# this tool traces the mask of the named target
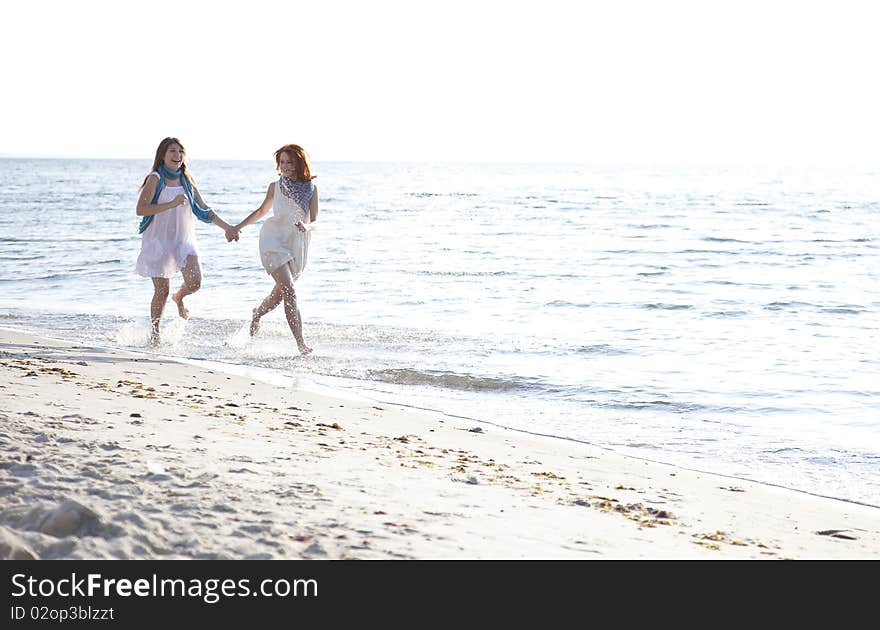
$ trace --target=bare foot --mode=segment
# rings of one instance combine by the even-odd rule
[[[253,314],[249,332],[251,337],[255,336],[259,330],[259,324],[260,318],[257,314],[257,308],[253,309]]]
[[[300,353],[304,356],[310,354],[313,350],[313,349],[303,344],[302,344],[298,346]]]
[[[188,309],[186,309],[183,303],[183,298],[179,296],[179,292],[172,294],[171,298],[177,306],[180,317],[184,319],[189,319],[189,314]]]
[[[151,347],[157,347],[160,343],[160,338],[158,330],[153,330],[150,335],[148,345]]]

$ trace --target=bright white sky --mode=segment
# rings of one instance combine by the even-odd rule
[[[4,86],[0,104],[0,155],[151,158],[158,142],[168,134],[181,137],[191,158],[269,159],[275,148],[290,141],[304,145],[314,160],[438,160],[442,161],[736,163],[880,166],[880,37],[871,1],[806,1],[446,0],[185,1],[13,0],[0,9],[0,61]]]

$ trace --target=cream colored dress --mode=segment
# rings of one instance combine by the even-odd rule
[[[300,195],[300,201],[297,202],[283,194],[279,181],[274,184],[273,216],[265,221],[260,231],[259,246],[261,262],[269,275],[283,264],[288,264],[294,280],[298,279],[305,267],[307,262],[311,234],[309,230],[302,232],[295,224],[300,221],[308,227],[310,220],[308,205],[314,190],[310,182],[301,182],[306,188],[306,194]]]
[[[195,221],[189,202],[187,201],[182,204],[157,214],[142,235],[141,250],[136,263],[136,272],[143,277],[153,277],[170,278],[185,266],[188,256],[199,256],[195,232]],[[161,190],[157,203],[162,204],[171,201],[179,194],[185,193],[183,186],[166,186]],[[149,175],[159,177],[158,173],[153,172]]]

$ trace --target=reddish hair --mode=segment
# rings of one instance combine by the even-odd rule
[[[282,154],[286,154],[294,160],[295,164],[295,181],[310,181],[317,176],[311,175],[309,159],[307,152],[300,146],[295,144],[287,144],[276,150],[274,154],[276,163],[276,168],[280,173],[280,159]]]

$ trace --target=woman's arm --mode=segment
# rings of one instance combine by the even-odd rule
[[[265,215],[272,206],[274,201],[274,191],[275,187],[274,182],[269,185],[265,198],[261,205],[238,224],[235,228],[236,230],[240,230],[244,227],[257,221]]]
[[[198,189],[194,184],[191,184],[193,193],[194,199],[200,208],[207,208],[209,207],[202,198]]]
[[[235,229],[223,220],[215,210],[211,209],[213,216],[211,223],[220,227],[226,232],[228,242],[229,240],[237,240],[237,234],[231,233],[229,232]],[[198,189],[194,184],[192,188],[194,199],[200,208],[208,208],[208,206],[202,198]]]
[[[148,176],[147,180],[142,189],[136,207],[136,216],[142,216],[155,215],[175,207],[182,204],[186,201],[186,196],[182,194],[177,195],[174,199],[168,202],[160,204],[152,204],[151,202],[156,190],[158,183],[158,177]]]
[[[311,199],[310,198],[309,208],[310,222],[315,222],[317,218],[318,214],[319,206],[318,195],[318,191],[317,187],[314,187]]]

